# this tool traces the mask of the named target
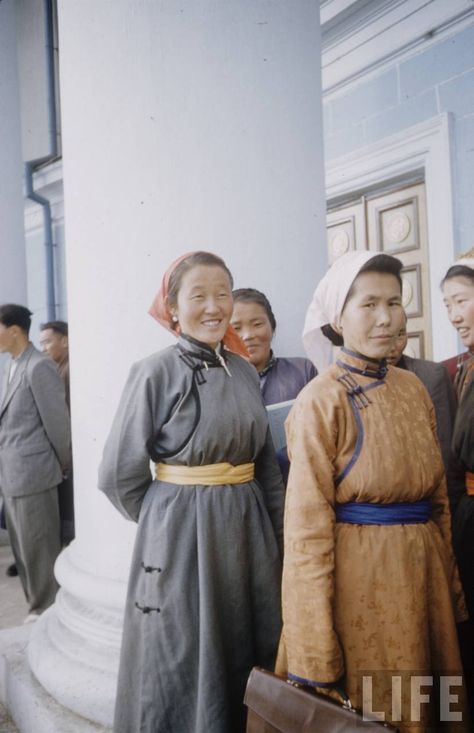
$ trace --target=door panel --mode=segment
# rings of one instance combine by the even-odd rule
[[[402,261],[403,303],[408,319],[407,327],[411,348],[416,350],[420,358],[431,358],[432,351],[428,249],[426,222],[426,209],[424,184],[417,184],[380,196],[370,198],[367,202],[367,225],[369,248],[395,256]]]
[[[341,255],[348,251],[358,249],[366,249],[367,243],[364,206],[363,207],[363,200],[350,206],[328,212],[327,217],[327,231],[329,260],[330,264]]]
[[[380,195],[372,195],[348,206],[329,211],[327,218],[329,258],[331,262],[346,251],[353,249],[367,249],[395,256],[402,261],[403,303],[408,319],[407,328],[409,336],[406,353],[421,358],[432,358],[432,339],[430,305],[428,244],[427,237],[425,191],[424,184],[416,184]]]

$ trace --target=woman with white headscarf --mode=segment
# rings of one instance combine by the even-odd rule
[[[440,706],[434,703],[436,682],[444,674],[460,674],[461,669],[455,624],[467,616],[451,546],[450,518],[442,460],[438,446],[433,405],[423,385],[414,374],[386,365],[385,358],[402,326],[400,261],[385,255],[355,252],[339,257],[318,286],[305,323],[304,340],[308,352],[321,370],[330,353],[322,349],[326,333],[345,342],[337,361],[302,390],[287,420],[288,449],[291,462],[285,512],[285,551],[283,585],[283,631],[276,671],[298,683],[321,689],[343,686],[355,706],[367,713],[377,711],[405,731],[420,733],[439,729]],[[434,686],[422,689],[432,702],[416,706],[417,681],[421,677],[432,679]],[[462,704],[450,708],[464,713]],[[464,696],[462,686],[452,691]]]

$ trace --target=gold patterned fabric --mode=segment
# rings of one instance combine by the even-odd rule
[[[374,704],[391,721],[393,672],[405,671],[407,675],[462,674],[455,624],[467,616],[451,544],[451,525],[443,466],[437,439],[433,405],[425,388],[414,374],[390,366],[385,376],[359,373],[374,366],[354,355],[342,353],[340,361],[308,384],[300,394],[286,422],[289,455],[291,462],[285,510],[285,553],[283,583],[283,613],[284,625],[276,671],[319,683],[332,683],[345,675],[345,687],[355,707],[362,709],[361,679],[364,673],[372,673]],[[335,503],[356,502],[383,503],[413,502],[430,497],[432,504],[431,520],[421,524],[370,525],[335,523]],[[433,705],[422,705],[422,721],[409,724],[410,713],[404,714],[400,729],[412,733],[438,729],[427,724],[439,716]],[[404,692],[404,711],[408,703]]]

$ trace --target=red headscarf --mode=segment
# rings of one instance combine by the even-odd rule
[[[172,315],[168,305],[167,298],[169,290],[169,281],[172,274],[181,262],[191,256],[198,253],[195,251],[186,253],[175,260],[166,271],[162,279],[161,287],[156,295],[148,312],[154,318],[167,330],[175,336],[179,335],[180,332],[179,323],[174,330],[171,325],[172,319]],[[248,359],[249,357],[246,347],[242,340],[230,324],[227,328],[223,338],[223,343],[226,349],[230,351],[238,354]]]

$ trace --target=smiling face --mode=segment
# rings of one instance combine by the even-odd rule
[[[231,321],[232,325],[244,342],[247,348],[250,358],[251,363],[255,366],[258,371],[263,370],[270,358],[271,343],[273,335],[273,331],[267,314],[264,307],[258,303],[249,301],[239,301],[234,304],[234,308]]]
[[[227,273],[219,266],[196,265],[183,275],[178,292],[176,304],[170,304],[170,312],[178,318],[181,333],[191,337],[214,348],[220,343],[228,326],[232,312],[233,306],[231,282]]]
[[[474,284],[469,278],[461,276],[457,276],[444,281],[443,288],[444,302],[447,308],[448,316],[451,323],[457,330],[461,339],[466,347],[473,351],[474,347]]]
[[[401,292],[399,283],[396,277],[392,274],[368,271],[359,274],[353,283],[351,296],[345,305],[340,321],[344,345],[347,349],[357,352],[366,357],[377,360],[387,356],[394,344],[404,323],[404,313],[401,301]]]

